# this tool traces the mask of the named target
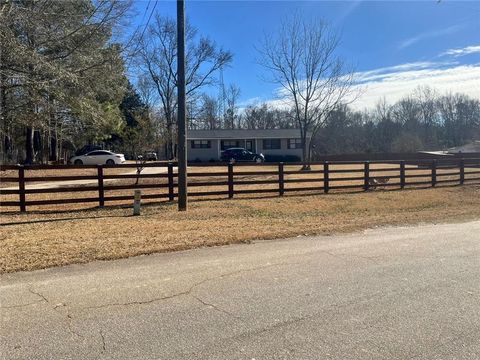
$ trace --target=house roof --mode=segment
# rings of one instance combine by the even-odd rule
[[[300,129],[217,129],[215,130],[189,130],[187,133],[187,139],[242,139],[265,138],[300,138]]]

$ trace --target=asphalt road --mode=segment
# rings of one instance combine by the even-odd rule
[[[480,359],[480,221],[461,224],[379,229],[345,236],[307,237],[276,241],[261,241],[248,245],[238,245],[140,257],[112,262],[99,262],[33,272],[1,276],[1,356],[6,359],[407,359]]]

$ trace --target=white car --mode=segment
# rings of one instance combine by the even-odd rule
[[[99,165],[104,164],[108,165],[121,164],[125,162],[124,154],[117,154],[110,151],[102,150],[95,150],[83,155],[75,156],[70,159],[70,163],[77,165]]]

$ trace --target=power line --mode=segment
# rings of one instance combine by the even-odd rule
[[[157,0],[153,0],[155,1],[153,7],[151,11],[148,19],[138,40],[134,50],[129,56],[128,63],[126,64],[126,68],[128,68],[131,64],[131,62],[134,56],[138,49],[147,29],[153,15],[156,7],[158,3]],[[145,11],[142,19],[142,23],[150,5],[151,1],[152,0],[149,0]],[[135,39],[135,35],[140,27],[139,25],[134,33],[128,44]]]
[[[151,0],[149,0],[149,1],[142,17],[142,19],[140,23],[140,25],[138,25],[128,41],[125,45],[124,48],[127,49],[135,37],[138,32],[140,28],[143,24],[144,19],[149,7]]]
[[[143,15],[141,22],[142,25],[144,20],[145,20],[145,16],[149,8],[151,1],[152,0],[149,0],[147,4],[147,6]]]
[[[155,2],[149,17],[146,24],[140,37],[139,42],[142,40],[146,30],[153,15],[155,9],[157,5],[157,0],[155,0]],[[137,47],[138,49],[138,45],[137,43]]]

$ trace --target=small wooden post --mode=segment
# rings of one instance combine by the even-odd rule
[[[284,195],[284,163],[282,162],[281,161],[278,165],[278,171],[279,189],[279,195],[282,196]]]
[[[437,178],[437,160],[433,159],[435,160],[432,160],[431,178],[431,186],[434,187],[436,186]]]
[[[460,185],[463,185],[465,180],[465,162],[463,158],[460,161]]]
[[[405,161],[401,161],[400,164],[400,185],[401,189],[404,189],[406,181],[405,178]]]
[[[369,174],[370,170],[369,163],[370,162],[366,161],[364,163],[364,190],[367,191],[368,191],[370,186],[369,187],[369,182],[370,176]]]
[[[136,216],[140,215],[141,197],[141,190],[134,190],[134,202],[133,211],[133,215]]]
[[[233,173],[233,163],[229,163],[228,166],[228,196],[229,198],[233,198],[234,194],[234,190]]]
[[[173,163],[169,162],[168,165],[168,197],[170,202],[174,200],[174,186],[173,167]]]
[[[104,207],[105,202],[104,191],[103,171],[103,165],[97,165],[97,171],[98,185],[99,203],[99,207]]]
[[[328,193],[329,191],[329,165],[328,161],[324,161],[324,167],[323,165],[324,173],[323,171],[324,189],[324,193]]]
[[[19,168],[18,180],[19,184],[19,193],[20,211],[22,212],[26,212],[26,208],[25,189],[25,170],[23,165],[20,165]]]

